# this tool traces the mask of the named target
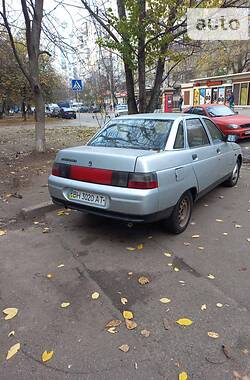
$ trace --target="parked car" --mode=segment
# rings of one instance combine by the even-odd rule
[[[52,116],[53,110],[55,109],[59,109],[58,105],[56,104],[49,104],[45,105],[45,115],[48,117]]]
[[[76,119],[76,112],[71,108],[65,108],[65,107],[60,109],[59,117],[66,119]]]
[[[224,183],[228,186],[235,186],[238,180],[242,159],[241,149],[238,144],[234,143],[235,135],[225,137],[210,119],[196,115],[172,114],[163,114],[140,114],[114,118],[85,145],[61,150],[57,154],[49,180],[49,191],[53,201],[66,207],[112,218],[133,222],[149,222],[161,220],[175,233],[180,233],[185,230],[190,219],[194,202],[217,185]]]
[[[101,111],[100,106],[96,105],[98,106],[91,106],[90,108],[90,112],[95,113],[97,113]]]
[[[56,106],[58,107],[54,107],[50,115],[50,117],[60,117],[60,107]]]
[[[250,138],[250,116],[239,115],[228,107],[224,105],[214,104],[205,104],[203,105],[199,105],[186,108],[183,112],[188,113],[195,114],[209,117],[220,129],[225,135],[233,134],[237,136],[238,139]]]
[[[116,104],[115,111],[115,117],[126,115],[128,114],[128,108],[127,104],[118,104],[117,106]]]
[[[84,113],[89,112],[89,107],[85,105],[84,105],[82,106],[81,106],[79,110],[81,112],[79,113]]]

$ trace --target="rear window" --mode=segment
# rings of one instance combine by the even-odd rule
[[[129,148],[147,150],[163,150],[165,146],[174,120],[165,120],[133,119],[127,119],[125,120],[117,120],[99,133],[88,145],[121,148]]]

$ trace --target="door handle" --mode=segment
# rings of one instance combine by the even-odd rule
[[[216,148],[218,149],[216,150],[219,155],[221,152],[220,148]]]
[[[197,154],[192,154],[192,158],[193,160],[197,160],[198,158]]]

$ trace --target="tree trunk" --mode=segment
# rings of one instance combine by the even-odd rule
[[[158,61],[156,73],[153,87],[151,91],[151,94],[150,99],[146,108],[146,112],[154,112],[155,109],[159,100],[160,94],[161,85],[164,72],[165,60],[165,59],[161,57]]]
[[[134,114],[138,113],[138,111],[135,97],[134,86],[134,81],[132,69],[129,66],[129,65],[124,62],[125,73],[126,81],[127,96],[128,110],[128,114]]]
[[[139,27],[138,44],[138,75],[139,97],[139,111],[140,113],[144,113],[146,108],[146,96],[145,73],[145,28],[144,23],[146,16],[146,9],[145,0],[139,0],[139,8],[140,6],[139,15],[139,24],[138,29]]]
[[[37,152],[44,152],[45,150],[45,103],[44,101],[42,92],[40,88],[36,88],[36,91],[34,91],[35,112],[35,130],[36,142],[36,146],[35,148]]]

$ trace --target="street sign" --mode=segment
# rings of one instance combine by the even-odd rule
[[[82,80],[78,79],[72,79],[72,90],[75,91],[82,91],[83,89],[83,85]]]

